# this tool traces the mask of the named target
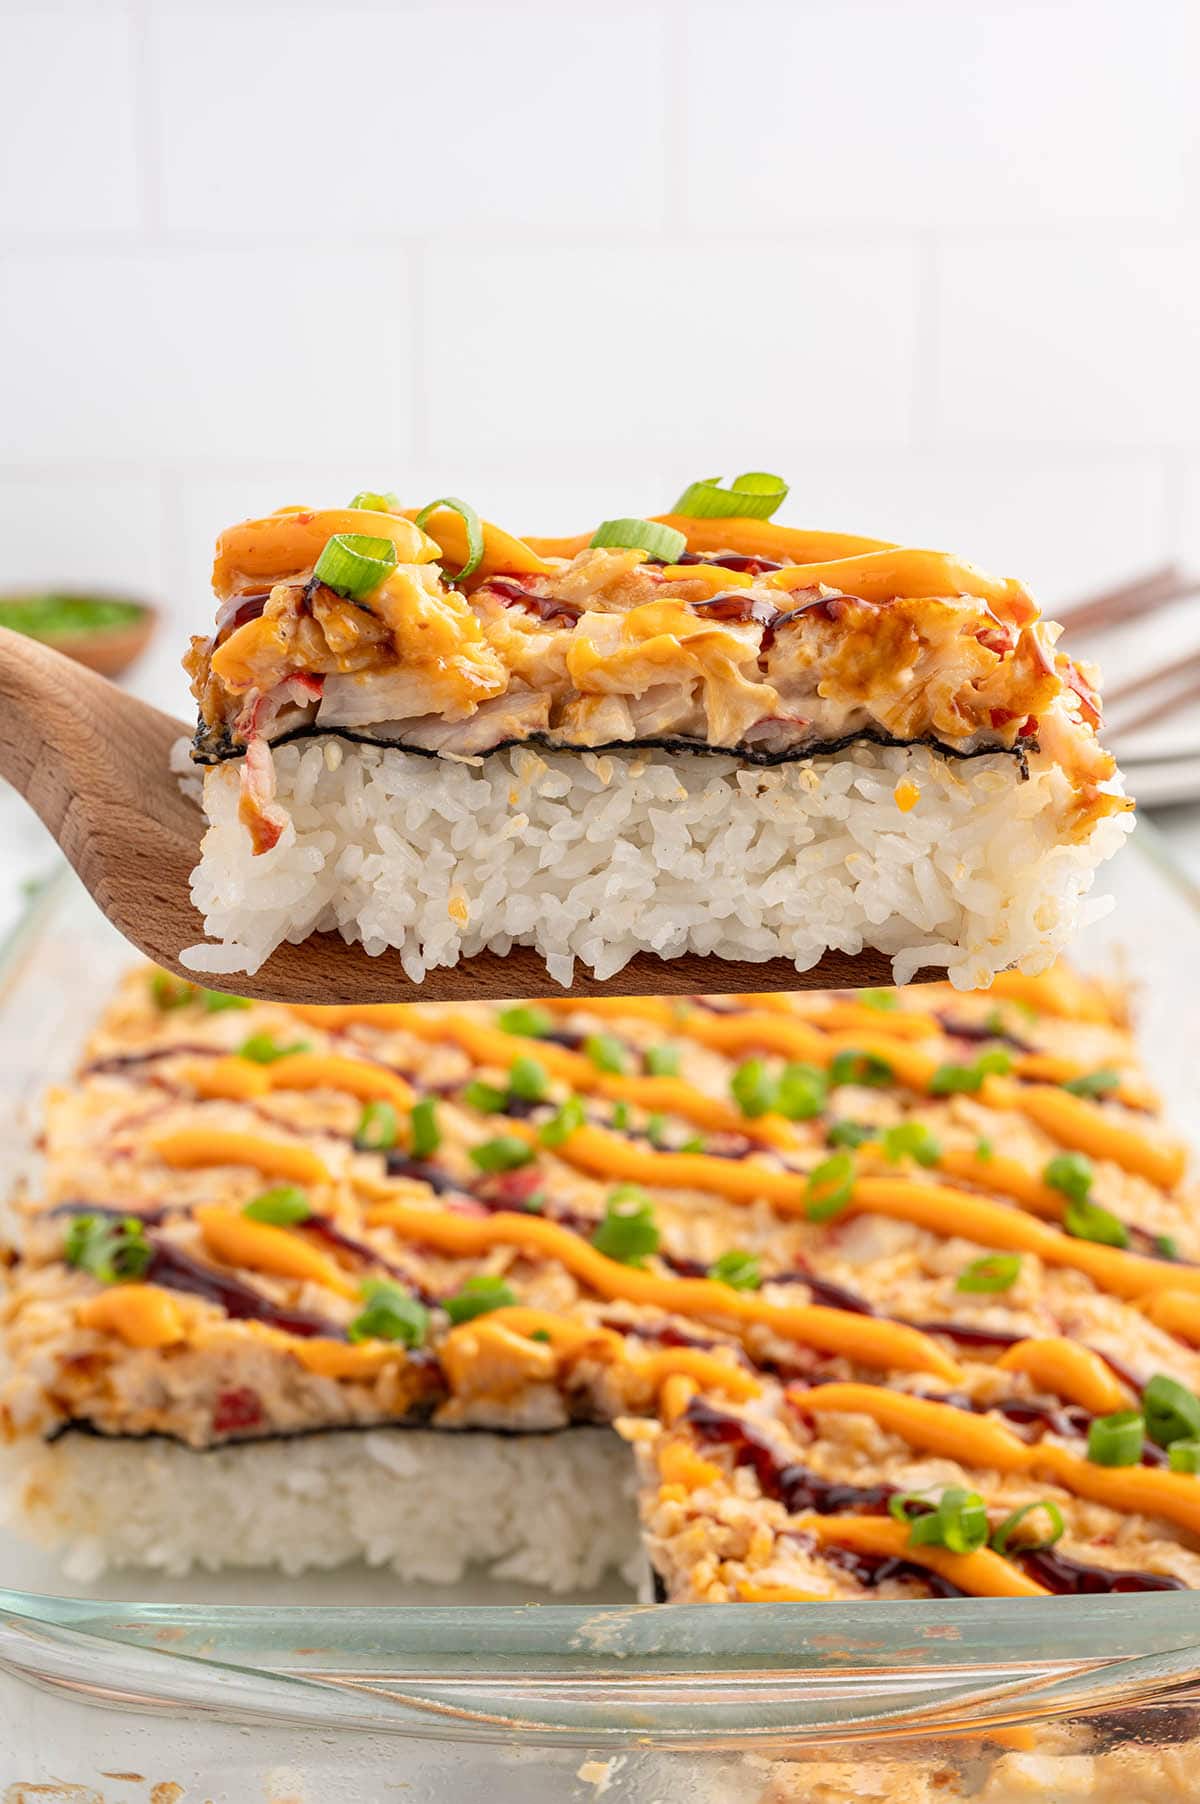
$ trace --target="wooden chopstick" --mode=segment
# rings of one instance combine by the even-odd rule
[[[1101,592],[1081,597],[1054,610],[1055,615],[1074,631],[1119,624],[1136,615],[1152,612],[1172,602],[1200,592],[1200,583],[1172,561],[1140,577]]]

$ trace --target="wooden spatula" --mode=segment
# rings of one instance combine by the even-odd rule
[[[196,976],[179,964],[179,952],[202,938],[202,920],[189,899],[189,874],[198,861],[204,816],[182,793],[169,767],[170,748],[188,728],[43,645],[0,628],[0,774],[19,789],[44,822],[106,916],[121,933],[158,965],[188,980]],[[524,998],[558,993],[536,951],[518,947],[505,956],[484,952],[412,984],[393,951],[374,958],[333,934],[315,934],[300,944],[278,948],[254,976],[204,974],[204,984],[247,996],[289,1002],[354,1003]],[[598,981],[577,967],[573,995],[648,995],[860,987],[890,983],[890,963],[884,955],[868,950],[857,956],[831,952],[803,975],[786,959],[751,964],[689,954],[668,960],[640,953],[615,977]]]

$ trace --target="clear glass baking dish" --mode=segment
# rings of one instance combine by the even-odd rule
[[[1200,1593],[1025,1602],[964,1600],[860,1605],[638,1606],[620,1585],[568,1604],[528,1602],[512,1587],[409,1588],[364,1567],[294,1579],[272,1574],[174,1579],[117,1574],[71,1597],[49,1557],[0,1532],[0,1675],[0,1797],[13,1804],[399,1804],[399,1800],[541,1804],[564,1799],[701,1804],[951,1804],[971,1797],[983,1804],[1167,1804],[1200,1794]],[[0,954],[0,1178],[6,1195],[21,1173],[41,1089],[70,1069],[86,1025],[131,954],[65,871],[43,888]],[[1181,1128],[1200,1120],[1200,898],[1174,872],[1145,825],[1103,880],[1119,909],[1083,937],[1081,961],[1121,972],[1137,984],[1148,1061]]]

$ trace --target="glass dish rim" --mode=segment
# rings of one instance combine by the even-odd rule
[[[817,1617],[807,1605],[471,1604],[373,1606],[139,1603],[134,1596],[117,1601],[0,1587],[0,1664],[54,1685],[84,1685],[102,1661],[105,1683],[150,1708],[201,1707],[357,1730],[486,1739],[514,1732],[583,1744],[676,1746],[800,1744],[845,1733],[903,1740],[977,1726],[1039,1721],[1135,1699],[1153,1702],[1200,1683],[1200,1592],[1041,1600],[973,1599],[823,1604]],[[0,943],[0,1008],[74,880],[62,864],[39,884]],[[1179,868],[1159,833],[1142,821],[1132,844],[1185,899],[1200,925],[1200,889]]]

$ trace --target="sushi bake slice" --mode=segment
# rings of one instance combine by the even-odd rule
[[[888,953],[898,982],[931,965],[970,988],[1015,962],[1036,970],[1073,934],[1097,865],[1117,847],[1130,823],[1112,758],[1099,746],[1095,674],[1073,664],[1019,582],[994,578],[948,555],[873,540],[790,530],[745,514],[762,495],[696,484],[663,519],[611,521],[577,541],[520,540],[481,522],[462,502],[437,503],[410,519],[389,496],[359,495],[349,510],[285,510],[232,528],[219,538],[213,582],[220,607],[213,636],[194,640],[186,661],[201,711],[194,747],[209,825],[192,890],[211,941],[184,954],[195,971],[254,972],[280,942],[334,929],[374,953],[397,947],[410,980],[482,950],[534,946],[552,982],[569,986],[576,963],[607,979],[639,952],[815,965],[826,951]]]
[[[51,1096],[40,1200],[25,1210],[6,1301],[0,1415],[11,1504],[25,1529],[65,1550],[76,1574],[113,1564],[330,1566],[360,1555],[412,1578],[454,1578],[470,1560],[564,1591],[638,1557],[632,1441],[640,1474],[642,1537],[662,1595],[673,1601],[1043,1594],[1200,1586],[1200,1228],[1181,1149],[1161,1125],[1115,997],[1058,969],[1034,979],[1002,974],[986,998],[934,985],[894,992],[507,1006],[246,1007],[143,971],[131,974],[91,1040],[75,1083]]]

